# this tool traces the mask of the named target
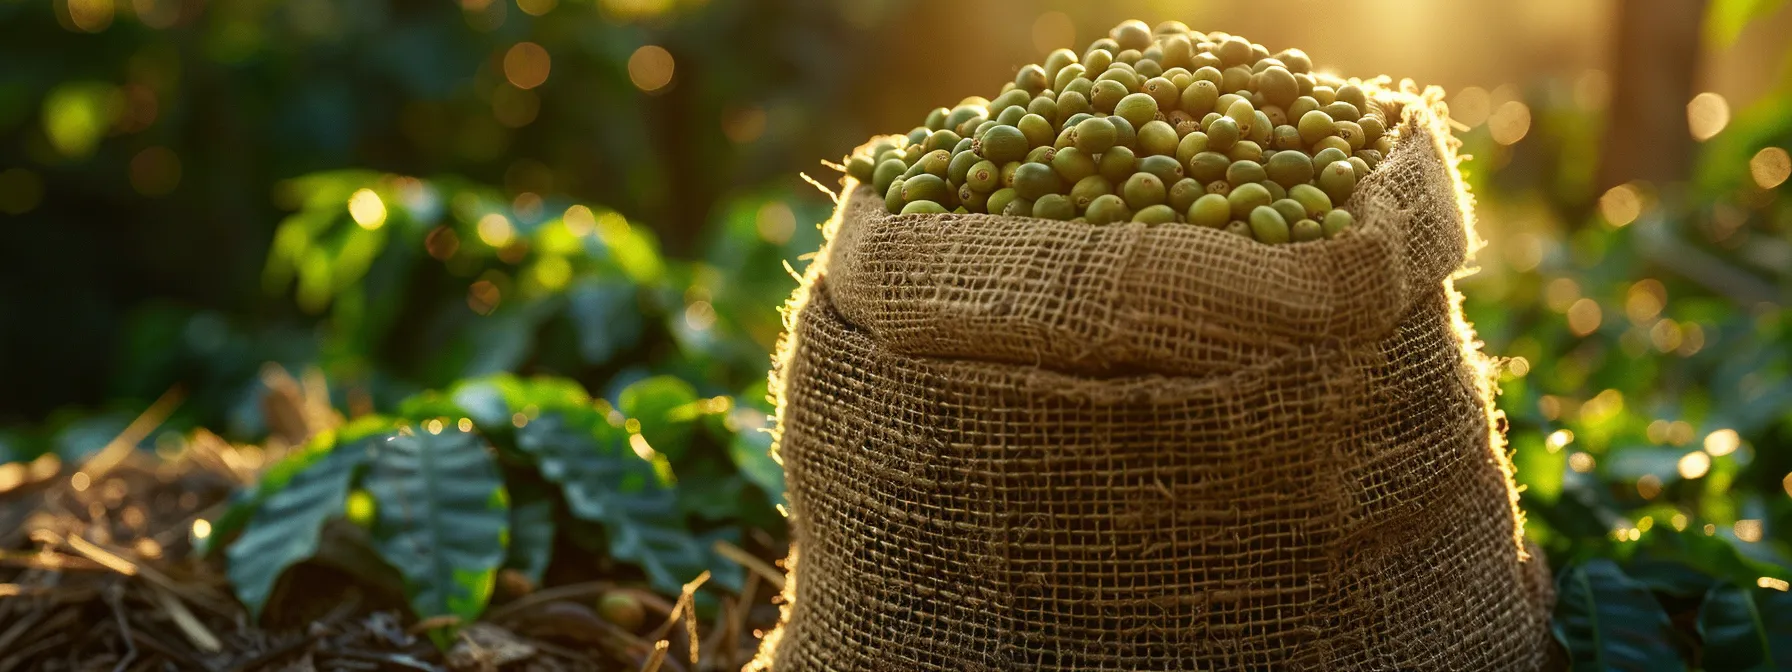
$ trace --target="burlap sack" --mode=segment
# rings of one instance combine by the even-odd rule
[[[1326,242],[1277,247],[1190,225],[1089,224],[977,215],[888,216],[877,193],[849,182],[822,253],[793,299],[774,380],[794,542],[783,622],[750,669],[802,672],[829,670],[1535,670],[1545,659],[1551,581],[1541,558],[1527,554],[1486,362],[1461,316],[1452,278],[1464,265],[1474,240],[1449,134],[1425,101],[1403,99],[1401,140],[1351,200],[1359,225]]]

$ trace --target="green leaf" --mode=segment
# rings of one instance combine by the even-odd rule
[[[425,431],[402,431],[383,442],[362,483],[379,503],[371,535],[377,553],[404,577],[405,590],[414,613],[421,618],[448,615],[459,616],[462,623],[471,623],[483,610],[492,593],[497,570],[505,558],[509,532],[509,498],[488,444],[478,435],[449,426],[436,435]],[[449,643],[450,632],[432,632],[439,646]]]
[[[1611,560],[1600,559],[1566,569],[1558,579],[1558,600],[1552,628],[1556,639],[1566,648],[1574,670],[1623,670],[1637,672],[1686,669],[1672,643],[1674,635],[1669,617],[1646,588],[1629,577]]]
[[[340,444],[336,433],[325,432],[269,470],[253,499],[224,516],[234,525],[236,520],[244,521],[242,534],[227,548],[228,575],[239,599],[249,610],[252,617],[258,618],[282,573],[291,566],[314,556],[323,526],[330,519],[340,517],[357,469],[367,463],[372,445],[381,441],[377,435],[356,437]],[[231,531],[226,525],[214,530],[212,537],[221,537]]]
[[[604,525],[612,557],[640,565],[659,590],[676,592],[682,584],[702,572],[706,564],[702,546],[685,527],[665,463],[646,460],[631,449],[625,432],[613,426],[594,408],[547,411],[515,431],[518,449],[537,458],[544,477],[561,485],[571,512],[578,518]]]
[[[693,421],[699,413],[694,408],[699,396],[689,383],[673,376],[661,375],[635,382],[622,390],[618,397],[618,408],[626,417],[640,422],[639,432],[655,450],[676,461],[685,453],[689,445]]]
[[[577,332],[579,353],[586,363],[594,365],[606,364],[615,355],[636,345],[643,329],[642,309],[639,304],[638,289],[633,283],[614,279],[588,278],[578,282],[568,293],[568,314]]]
[[[543,575],[551,559],[556,532],[554,500],[546,492],[547,484],[532,477],[520,482],[513,480],[509,488],[513,497],[511,513],[511,538],[505,565],[522,573],[534,585],[540,586]]]
[[[1792,594],[1771,590],[1752,591],[1730,584],[1712,586],[1700,608],[1697,628],[1704,641],[1703,668],[1711,672],[1792,668]]]
[[[550,377],[520,378],[510,374],[496,374],[462,381],[454,386],[448,395],[454,407],[461,409],[483,430],[510,427],[515,413],[526,413],[533,406],[535,411],[573,407],[588,407],[592,404],[588,392],[574,380]]]
[[[693,487],[681,487],[676,489],[681,510],[702,519],[713,521],[724,521],[736,519],[741,513],[746,482],[729,463],[718,456],[698,455],[679,464],[678,475]]]

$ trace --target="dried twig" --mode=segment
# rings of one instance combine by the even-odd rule
[[[137,417],[116,437],[106,447],[86,461],[77,474],[84,474],[89,482],[96,483],[114,467],[135,451],[138,443],[163,422],[166,418],[184,399],[182,388],[177,385],[166,391]]]
[[[761,577],[778,590],[783,590],[785,583],[785,574],[768,563],[747,551],[725,540],[717,540],[713,545],[713,549],[718,553],[739,564]]]
[[[665,661],[669,648],[669,642],[662,640],[655,643],[653,651],[648,658],[642,668],[642,672],[657,672]]]
[[[218,638],[195,617],[189,609],[171,592],[158,585],[151,584],[151,588],[163,610],[196,648],[204,653],[216,653],[222,650],[222,645]]]
[[[122,602],[122,588],[115,584],[113,588],[106,591],[105,600],[112,611],[127,649],[126,654],[114,665],[113,672],[123,672],[139,655],[138,650],[132,636],[132,629],[124,613]]]

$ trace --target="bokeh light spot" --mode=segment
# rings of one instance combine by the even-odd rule
[[[1611,188],[1601,196],[1598,207],[1602,217],[1614,227],[1623,227],[1633,222],[1641,215],[1643,207],[1642,196],[1639,189],[1631,184],[1623,184]]]
[[[655,45],[645,45],[634,51],[628,60],[627,69],[631,82],[639,89],[645,92],[653,92],[665,88],[672,80],[675,68],[674,57],[665,48]]]
[[[1678,461],[1677,470],[1681,477],[1688,480],[1700,478],[1707,474],[1711,465],[1710,455],[1702,451],[1695,450],[1686,454]]]
[[[1702,142],[1720,133],[1730,122],[1730,109],[1726,99],[1714,92],[1706,92],[1696,95],[1686,106],[1689,131],[1695,139]]]
[[[387,211],[380,197],[370,189],[362,188],[353,193],[347,203],[348,210],[353,220],[363,229],[372,230],[378,229],[385,222]]]
[[[506,78],[511,84],[520,89],[530,89],[540,86],[547,80],[551,67],[551,58],[546,49],[533,42],[521,42],[509,48],[503,59],[503,70]]]
[[[1520,101],[1512,100],[1501,104],[1487,121],[1491,137],[1500,145],[1512,145],[1524,138],[1528,132],[1532,119],[1530,108]]]
[[[1031,33],[1034,47],[1040,55],[1045,55],[1058,48],[1073,46],[1076,34],[1074,21],[1066,14],[1058,11],[1049,11],[1039,16],[1033,24]]]
[[[1654,279],[1643,279],[1633,284],[1627,292],[1626,303],[1626,314],[1633,323],[1644,325],[1659,316],[1666,303],[1666,291],[1662,283]]]
[[[539,221],[543,207],[543,202],[541,196],[533,192],[524,192],[513,198],[512,209],[519,220],[527,222]]]
[[[1564,313],[1581,297],[1579,285],[1571,278],[1564,277],[1552,280],[1545,287],[1544,294],[1546,305],[1554,311]]]
[[[715,309],[709,301],[696,301],[687,305],[684,315],[686,326],[695,331],[705,331],[714,326],[717,316]]]
[[[1565,429],[1560,429],[1551,433],[1545,440],[1545,446],[1548,451],[1552,453],[1557,452],[1571,443],[1574,439],[1574,435],[1572,431]]]
[[[556,255],[548,255],[540,258],[533,267],[534,280],[543,288],[550,291],[556,291],[565,287],[572,280],[573,269],[569,261],[564,257]]]
[[[1575,452],[1569,456],[1568,462],[1569,468],[1578,473],[1589,473],[1595,468],[1596,462],[1591,454],[1583,452]]]
[[[458,235],[452,228],[445,226],[438,226],[427,234],[424,242],[427,253],[434,259],[445,261],[454,255],[460,244]]]
[[[477,234],[481,241],[492,248],[501,248],[509,244],[513,238],[514,231],[510,220],[502,214],[490,213],[480,218],[476,225]]]
[[[1721,456],[1731,454],[1740,447],[1740,437],[1736,431],[1728,428],[1722,428],[1714,431],[1707,435],[1703,443],[1705,451],[1713,456]]]
[[[1470,86],[1460,90],[1448,100],[1450,118],[1471,128],[1480,125],[1488,120],[1492,109],[1491,98],[1487,91],[1479,87]]]
[[[497,308],[501,300],[501,292],[497,285],[489,280],[478,280],[469,286],[467,301],[469,308],[479,315],[488,315]]]
[[[1792,175],[1792,157],[1785,149],[1778,147],[1767,147],[1756,153],[1749,162],[1750,173],[1756,185],[1763,189],[1773,189],[1786,182]]]
[[[133,11],[138,20],[145,26],[156,29],[163,29],[171,27],[180,19],[182,0],[132,0],[131,4]]]
[[[1668,441],[1671,445],[1678,446],[1683,446],[1691,442],[1694,437],[1694,431],[1692,425],[1685,421],[1678,420],[1670,423],[1668,433]]]
[[[1573,303],[1568,310],[1567,315],[1570,330],[1577,336],[1586,336],[1597,330],[1602,321],[1602,311],[1596,302],[1588,298],[1581,298]]]
[[[596,226],[596,219],[590,208],[584,205],[575,205],[568,208],[563,217],[564,224],[569,232],[576,236],[583,236],[592,232]]]
[[[1672,352],[1680,347],[1684,341],[1683,331],[1678,323],[1670,319],[1662,319],[1654,324],[1650,330],[1650,340],[1655,349],[1662,353]]]
[[[1754,543],[1761,541],[1763,537],[1763,522],[1758,519],[1743,519],[1735,522],[1731,528],[1737,538],[1745,542]]]
[[[789,206],[780,201],[771,201],[762,205],[758,210],[755,218],[756,230],[762,240],[777,245],[782,245],[790,240],[794,233],[796,225],[795,217]]]
[[[64,156],[77,159],[88,157],[95,149],[104,132],[113,125],[123,107],[122,95],[110,84],[86,82],[65,84],[56,88],[44,99],[43,108],[44,129],[52,146]]]
[[[544,15],[555,8],[558,4],[558,0],[516,0],[518,6],[521,11],[532,16],[540,16]]]
[[[1654,498],[1660,494],[1662,490],[1662,483],[1659,477],[1652,474],[1647,474],[1638,479],[1636,486],[1639,496],[1646,500]]]
[[[66,0],[66,3],[56,3],[65,6],[69,21],[78,30],[89,33],[100,33],[112,24],[115,12],[114,0]]]

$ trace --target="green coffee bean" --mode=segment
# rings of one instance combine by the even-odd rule
[[[1014,175],[1014,187],[1020,197],[1030,200],[1036,200],[1047,194],[1060,193],[1063,188],[1063,181],[1051,166],[1041,163],[1028,162],[1020,165]]]
[[[1204,184],[1223,181],[1231,163],[1230,159],[1223,154],[1210,151],[1205,151],[1196,154],[1189,163],[1188,174]]]
[[[1068,220],[1076,216],[1076,210],[1070,198],[1062,194],[1051,193],[1043,195],[1038,199],[1034,201],[1032,216],[1036,218],[1058,220]]]
[[[1135,153],[1129,148],[1121,146],[1115,146],[1102,153],[1097,162],[1098,172],[1115,184],[1122,184],[1135,172],[1137,161]]]
[[[1120,196],[1108,194],[1094,198],[1086,208],[1086,218],[1092,224],[1098,225],[1128,221],[1132,218],[1133,213]]]
[[[1230,206],[1233,219],[1245,220],[1249,218],[1253,210],[1259,207],[1267,207],[1274,201],[1266,188],[1257,183],[1246,183],[1239,185],[1234,185],[1227,197]]]
[[[1183,178],[1173,183],[1168,189],[1167,204],[1174,210],[1178,212],[1187,213],[1196,201],[1205,195],[1205,190],[1199,182],[1191,178]]]
[[[1198,197],[1186,211],[1188,223],[1211,228],[1222,228],[1232,219],[1231,208],[1227,196],[1216,194],[1206,194]]]
[[[1008,204],[1019,197],[1013,188],[1004,187],[992,192],[986,200],[985,211],[992,214],[1003,214]]]
[[[1298,184],[1288,188],[1288,194],[1289,198],[1299,203],[1304,209],[1306,218],[1319,219],[1332,209],[1332,202],[1325,192],[1317,187],[1310,184]]]
[[[1117,133],[1109,118],[1095,118],[1091,117],[1076,124],[1075,128],[1076,136],[1074,142],[1075,147],[1086,154],[1093,155],[1101,154],[1114,146]]]
[[[1256,161],[1233,161],[1227,168],[1225,179],[1236,187],[1243,184],[1260,182],[1268,179],[1265,169]]]
[[[936,202],[929,200],[920,200],[918,201],[910,201],[903,206],[899,213],[904,215],[919,214],[942,214],[948,212],[945,208]]]
[[[1173,157],[1165,155],[1153,155],[1138,159],[1136,170],[1154,175],[1165,185],[1173,184],[1185,177],[1185,170],[1182,164],[1176,161]]]
[[[1138,153],[1145,156],[1154,155],[1160,155],[1173,156],[1177,149],[1179,138],[1174,130],[1166,121],[1152,120],[1140,127],[1138,134]]]
[[[1168,224],[1176,221],[1177,213],[1169,205],[1159,204],[1146,207],[1137,211],[1131,221],[1147,224]]]
[[[1347,203],[1354,190],[1356,182],[1355,172],[1349,162],[1333,162],[1320,172],[1317,182],[1320,187],[1334,203]]]
[[[1140,172],[1134,174],[1126,180],[1121,189],[1121,194],[1128,206],[1136,211],[1143,208],[1164,203],[1167,196],[1166,189],[1162,180],[1151,173]]]
[[[1080,210],[1086,209],[1096,198],[1113,193],[1113,185],[1105,176],[1090,174],[1080,179],[1072,186],[1070,194],[1072,203]]]
[[[1067,184],[1074,184],[1081,179],[1096,174],[1096,163],[1090,154],[1084,152],[1075,146],[1059,149],[1051,162],[1052,166]]]
[[[1253,236],[1257,241],[1269,244],[1280,244],[1290,242],[1291,234],[1288,223],[1274,209],[1267,206],[1259,206],[1252,210],[1249,217],[1249,222]]]
[[[1354,225],[1354,217],[1348,212],[1341,209],[1335,209],[1327,212],[1324,216],[1321,225],[1325,238],[1331,238]]]
[[[906,202],[903,197],[905,179],[897,177],[890,185],[884,196],[884,201],[888,212],[892,214],[900,214],[902,209]]]
[[[1312,219],[1298,219],[1290,227],[1291,238],[1293,242],[1306,242],[1318,240],[1324,237],[1321,225]]]

